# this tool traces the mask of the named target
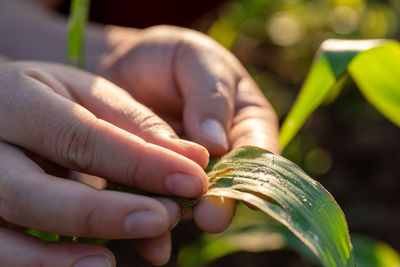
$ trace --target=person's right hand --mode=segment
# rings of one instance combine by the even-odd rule
[[[45,172],[43,160],[55,163],[68,170],[75,170],[91,174],[149,192],[195,198],[207,190],[207,177],[203,170],[208,161],[208,152],[201,146],[179,139],[168,125],[145,107],[137,102],[125,91],[102,78],[61,65],[33,62],[15,62],[0,65],[0,222],[0,266],[115,266],[115,260],[111,252],[102,247],[76,243],[44,243],[32,237],[6,227],[10,223],[17,226],[70,236],[104,238],[151,238],[139,242],[139,250],[145,258],[154,264],[163,264],[169,259],[170,245],[168,230],[176,224],[180,211],[179,205],[170,200],[158,200],[148,197],[106,190],[97,190],[87,185],[55,176]]]
[[[92,69],[122,87],[140,102],[150,108],[169,123],[180,136],[186,136],[190,140],[202,145],[207,149],[212,157],[219,157],[233,149],[245,146],[256,146],[277,153],[281,151],[278,138],[278,118],[273,108],[250,75],[234,55],[211,38],[199,32],[179,27],[161,25],[148,28],[141,31],[113,26],[108,27],[107,39],[111,45],[110,49],[96,56],[97,68]],[[236,201],[225,197],[204,196],[198,201],[193,210],[193,217],[196,223],[202,230],[213,233],[223,232],[229,225],[235,212]],[[96,61],[88,55],[88,62]],[[96,40],[88,38],[93,46]]]

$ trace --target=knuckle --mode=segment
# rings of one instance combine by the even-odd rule
[[[65,127],[56,135],[57,137],[54,145],[55,145],[56,156],[60,158],[67,166],[77,169],[86,170],[91,170],[93,165],[95,155],[96,155],[95,151],[96,147],[95,144],[96,140],[95,121],[92,123],[83,123],[79,122],[75,123],[70,127]]]
[[[75,229],[74,234],[81,236],[88,237],[92,237],[96,235],[96,232],[95,225],[100,223],[97,219],[97,214],[99,213],[97,204],[89,204],[89,201],[85,198],[81,200],[83,201],[79,201],[79,205],[77,209],[78,212],[76,214],[77,219],[75,221]]]
[[[130,186],[134,188],[141,189],[144,182],[146,182],[146,179],[143,179],[145,175],[145,172],[143,166],[146,166],[144,156],[145,152],[146,154],[145,147],[149,144],[142,140],[140,145],[138,146],[138,150],[135,151],[135,155],[131,157],[135,159],[130,164],[126,164],[126,168],[123,172],[126,179],[125,183]]]
[[[39,247],[39,251],[42,253],[38,253],[33,257],[32,262],[32,266],[44,267],[51,266],[46,258],[46,246],[43,244],[42,243]]]
[[[226,117],[233,113],[235,106],[233,98],[229,89],[229,87],[226,83],[222,81],[217,81],[214,87],[209,87],[208,90],[203,90],[204,98],[213,107],[215,107],[211,110],[217,109],[215,110],[218,110],[219,115]]]
[[[20,208],[19,210],[20,205],[18,204],[20,199],[19,194],[17,188],[18,188],[17,184],[13,181],[16,179],[12,179],[12,174],[5,170],[1,170],[0,175],[0,217],[7,221],[14,222],[14,218],[16,214],[19,214]]]
[[[138,129],[144,133],[145,133],[145,136],[150,135],[148,136],[164,134],[172,135],[173,131],[164,121],[154,114],[150,113],[146,113],[148,114],[143,114],[136,117],[136,121]]]
[[[231,97],[231,92],[230,88],[231,88],[226,81],[221,80],[216,82],[215,87],[212,88],[215,98],[220,101],[224,104],[229,104]]]

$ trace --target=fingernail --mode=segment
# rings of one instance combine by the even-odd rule
[[[163,224],[163,220],[160,214],[156,212],[152,211],[137,211],[127,216],[124,222],[124,228],[125,232],[131,236],[136,237],[154,236],[155,235],[160,234],[160,230],[164,229]]]
[[[202,184],[199,178],[195,176],[179,173],[175,173],[167,176],[165,179],[164,185],[167,191],[170,193],[181,197],[192,198],[199,196],[203,191]]]
[[[210,157],[208,150],[204,147],[196,143],[189,141],[181,139],[176,139],[176,143],[177,141],[184,151],[181,152],[182,154],[183,155],[194,161],[202,167],[203,169],[207,167],[209,160],[209,155]]]
[[[195,148],[203,151],[207,153],[208,153],[207,149],[204,147],[194,142],[182,139],[176,139],[176,142],[178,142],[184,147],[191,148]]]
[[[76,267],[112,267],[112,265],[108,258],[107,258],[103,256],[89,256],[81,259],[73,266]]]
[[[221,145],[227,150],[228,148],[228,142],[226,134],[224,128],[219,121],[218,121],[214,119],[206,119],[201,123],[200,128],[201,134],[207,139],[212,142]]]

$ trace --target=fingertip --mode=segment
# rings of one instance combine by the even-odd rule
[[[212,156],[220,156],[224,154],[229,148],[229,144],[227,135],[225,129],[221,123],[217,120],[213,118],[208,118],[203,120],[200,124],[200,131],[201,137],[205,139],[204,144],[207,148]]]
[[[92,266],[101,267],[110,267],[114,266],[108,258],[103,256],[94,256],[90,255],[92,256],[87,256],[80,259],[72,266],[75,267],[88,267]]]
[[[142,239],[136,241],[136,245],[139,252],[145,260],[149,261],[152,264],[158,266],[166,264],[169,261],[172,249],[171,244],[171,240],[170,233],[168,232],[161,236],[149,239]]]
[[[181,215],[182,208],[177,202],[170,199],[164,198],[155,198],[162,203],[168,212],[169,216],[169,228],[170,230],[175,227],[178,223]]]
[[[165,176],[164,186],[167,192],[174,195],[181,197],[188,198],[195,198],[201,195],[207,190],[208,186],[208,182],[205,174],[203,175],[190,175],[182,173],[173,173]]]
[[[111,267],[116,266],[116,260],[114,255],[108,248],[100,246],[82,243],[58,242],[60,243],[43,243],[45,250],[48,255],[58,255],[60,260],[60,255],[64,256],[70,255],[72,258],[75,257],[79,258],[71,265],[77,267],[88,266]],[[53,259],[56,260],[57,256]]]
[[[175,150],[175,152],[179,153],[195,162],[199,165],[204,169],[207,167],[209,159],[209,153],[207,149],[199,144],[187,140],[181,139],[176,139],[173,141],[178,144],[179,148],[178,150]]]
[[[169,218],[164,218],[159,212],[151,211],[136,211],[128,215],[124,220],[123,227],[125,232],[130,236],[135,237],[156,236],[160,234],[168,228],[169,222]]]
[[[215,196],[203,196],[199,201],[193,209],[193,213],[194,219],[198,227],[203,230],[210,233],[218,233],[222,232],[227,229],[231,222],[235,212],[236,202],[235,200],[223,197]]]

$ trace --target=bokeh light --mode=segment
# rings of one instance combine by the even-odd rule
[[[307,153],[305,160],[305,166],[306,168],[311,174],[316,175],[321,175],[326,173],[331,169],[332,163],[332,157],[329,151],[326,150],[321,148],[316,148]]]
[[[331,14],[330,19],[330,25],[334,32],[341,34],[348,34],[353,32],[357,29],[359,21],[359,15],[357,11],[353,8],[348,6],[339,6],[334,8]]]
[[[267,20],[266,25],[266,29],[271,39],[275,44],[283,46],[287,46],[292,45],[298,42],[302,38],[304,33],[303,31],[303,27],[300,20],[295,16],[287,12],[280,12],[274,14]]]

